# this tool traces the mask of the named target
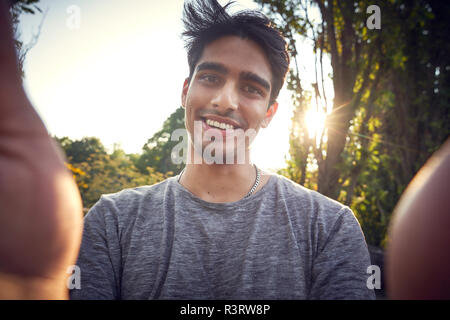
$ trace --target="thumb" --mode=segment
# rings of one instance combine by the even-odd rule
[[[8,1],[4,0],[0,0],[0,134],[4,135],[29,133],[48,134],[39,116],[30,103],[23,89],[21,76],[19,70],[17,60],[16,50],[12,33],[12,28],[11,19],[9,11]]]
[[[4,81],[13,82],[17,84],[21,83],[21,79],[20,74],[18,67],[16,52],[13,37],[11,18],[10,16],[9,9],[8,1],[4,0],[0,0],[0,81]]]

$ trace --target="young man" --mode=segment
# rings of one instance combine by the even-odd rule
[[[349,208],[277,175],[262,172],[249,159],[249,144],[260,128],[268,126],[278,107],[276,100],[289,65],[285,42],[280,34],[271,27],[266,17],[256,12],[242,12],[232,16],[214,0],[185,4],[184,19],[190,74],[183,84],[181,97],[189,139],[188,162],[181,174],[155,185],[125,190],[116,194],[104,195],[85,217],[83,237],[77,264],[81,272],[81,289],[71,289],[71,299],[374,299],[374,293],[366,286],[370,259],[364,237],[357,220]]]

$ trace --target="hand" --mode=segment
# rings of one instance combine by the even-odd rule
[[[13,42],[7,1],[0,0],[0,298],[13,299],[63,299],[69,297],[66,282],[68,277],[67,270],[69,266],[75,264],[81,240],[82,226],[82,207],[80,195],[72,176],[65,167],[62,153],[50,137],[45,127],[27,98],[23,89]]]
[[[390,299],[420,299],[450,299],[450,279],[449,275],[450,265],[450,204],[448,191],[450,183],[450,138],[446,143],[431,157],[414,178],[402,196],[395,209],[389,232],[389,243],[386,253],[386,266],[388,293]]]

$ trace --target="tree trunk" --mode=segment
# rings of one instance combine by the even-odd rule
[[[341,155],[344,150],[351,120],[361,100],[362,95],[368,84],[375,49],[373,45],[368,53],[368,64],[361,69],[356,62],[360,57],[360,45],[357,41],[357,37],[350,18],[353,13],[352,8],[340,2],[337,2],[344,20],[344,25],[339,38],[336,32],[334,20],[335,12],[333,1],[328,1],[326,7],[324,2],[317,0],[323,18],[326,22],[325,32],[329,43],[329,47],[333,72],[333,80],[334,94],[333,111],[327,118],[327,133],[328,139],[325,159],[319,163],[318,191],[323,194],[336,200],[339,195],[339,182],[340,174],[338,166],[342,161]],[[354,89],[357,73],[363,70],[362,80],[362,84],[358,91],[354,94]]]

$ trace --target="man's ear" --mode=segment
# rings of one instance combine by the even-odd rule
[[[182,99],[182,107],[185,108],[186,108],[186,100],[187,94],[189,87],[189,78],[186,78],[183,85],[182,92],[181,101]]]
[[[261,124],[261,127],[265,128],[268,126],[276,112],[278,108],[278,103],[276,100],[269,108],[267,111],[265,116]]]

